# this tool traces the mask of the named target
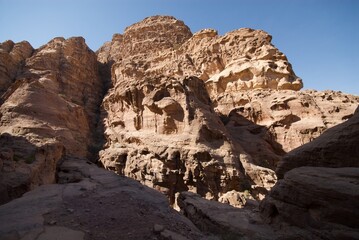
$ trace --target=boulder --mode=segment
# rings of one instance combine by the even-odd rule
[[[263,222],[258,212],[254,211],[253,207],[240,209],[232,206],[214,201],[210,201],[202,198],[197,194],[189,192],[183,192],[179,194],[178,203],[182,213],[188,218],[202,231],[216,235],[221,239],[275,239],[278,237],[271,227],[270,227]]]
[[[278,224],[285,222],[309,231],[319,236],[329,239],[357,239],[359,236],[359,225],[357,220],[359,216],[359,204],[358,200],[359,196],[359,183],[358,179],[359,173],[359,168],[335,168],[313,167],[300,167],[292,170],[286,173],[283,179],[279,180],[272,189],[269,195],[261,202],[260,207],[262,215],[269,223]]]

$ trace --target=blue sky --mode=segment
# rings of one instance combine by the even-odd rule
[[[195,32],[204,28],[214,28],[222,34],[235,29],[246,27],[265,30],[272,35],[274,45],[287,55],[297,75],[303,79],[305,89],[325,90],[329,89],[359,95],[359,75],[356,70],[359,69],[359,0],[212,0],[82,0],[0,0],[0,42],[10,39],[16,41],[27,40],[36,48],[46,43],[53,38],[59,36],[69,37],[74,36],[83,36],[91,49],[96,50],[106,41],[111,40],[113,33],[122,33],[125,27],[152,15],[171,15],[183,21]]]

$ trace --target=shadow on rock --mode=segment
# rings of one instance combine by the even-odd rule
[[[23,137],[11,135],[7,133],[0,134],[0,204],[3,204],[21,196],[21,195],[37,186],[44,184],[55,183],[55,174],[58,161],[62,158],[65,152],[63,145],[56,141],[50,141],[40,144],[36,144],[32,143]]]

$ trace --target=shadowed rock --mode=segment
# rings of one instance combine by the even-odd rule
[[[302,146],[288,153],[279,164],[276,172],[279,178],[282,178],[286,172],[294,168],[303,166],[326,167],[359,167],[359,124],[359,107],[355,114],[350,119],[343,123],[327,130],[320,136],[313,141]]]

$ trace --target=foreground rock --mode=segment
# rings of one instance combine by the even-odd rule
[[[204,237],[190,221],[170,208],[165,197],[161,194],[130,179],[118,176],[105,170],[100,169],[90,162],[78,159],[68,159],[61,166],[58,174],[61,184],[44,185],[7,204],[0,206],[0,239],[77,239],[174,239],[178,240],[187,239],[200,239]]]
[[[358,122],[359,113],[358,109],[352,118],[347,121],[326,131],[319,137],[313,141],[288,153],[279,164],[277,171],[280,179],[261,203],[260,208],[262,214],[272,226],[277,226],[285,222],[311,232],[322,239],[359,239],[359,225],[357,220],[359,216],[358,206],[359,192],[359,183],[358,152],[356,149],[358,145],[358,131],[359,127]]]
[[[222,237],[220,239],[275,239],[275,233],[269,226],[262,222],[258,212],[254,211],[255,205],[251,207],[242,209],[232,207],[232,206],[218,202],[205,200],[200,195],[188,192],[183,192],[179,195],[178,202],[179,206],[184,215],[188,218],[199,228],[203,231],[212,233]]]
[[[32,143],[25,138],[20,136],[16,137],[9,134],[1,134],[0,139],[0,204],[5,203],[15,198],[19,197],[26,192],[40,185],[54,183],[55,181],[56,170],[58,161],[65,155],[65,149],[62,143],[58,141],[49,139],[49,140],[44,139],[40,142]]]
[[[244,208],[235,208],[229,205],[207,200],[202,198],[197,194],[188,192],[184,192],[179,195],[178,202],[182,213],[187,217],[200,229],[205,233],[212,233],[220,239],[249,239],[264,240],[269,239],[274,240],[293,239],[324,239],[319,235],[312,231],[282,222],[276,225],[272,224],[267,224],[260,214],[258,207],[258,203],[255,201],[248,200]],[[345,236],[345,231],[339,232],[337,236]],[[331,238],[323,238],[326,239],[333,239]]]
[[[278,176],[282,178],[286,172],[294,168],[302,166],[331,167],[359,167],[359,148],[358,150],[359,142],[359,107],[355,114],[347,121],[324,132],[323,134],[313,141],[294,150],[287,154],[279,164],[276,171]]]
[[[270,193],[261,204],[262,215],[270,222],[274,224],[284,221],[299,227],[303,229],[307,229],[319,237],[327,239],[359,239],[359,225],[358,221],[359,213],[359,183],[358,179],[359,173],[359,168],[333,168],[311,167],[300,167],[292,170],[285,174],[284,179],[278,181]]]

